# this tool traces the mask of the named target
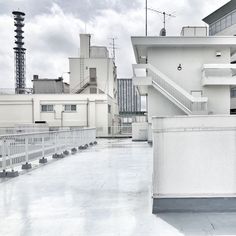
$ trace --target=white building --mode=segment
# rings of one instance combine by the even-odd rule
[[[90,35],[81,35],[80,50],[82,58],[69,58],[70,68],[70,94],[62,94],[66,92],[62,80],[48,80],[34,79],[35,94],[21,95],[0,95],[0,127],[14,127],[17,125],[28,124],[38,122],[45,122],[51,127],[97,127],[97,136],[106,136],[114,132],[114,128],[118,123],[118,112],[116,84],[116,68],[114,62],[108,55],[107,47],[90,47]]]
[[[183,37],[132,37],[132,42],[136,59],[137,65],[133,65],[134,73],[133,81],[142,95],[148,94],[148,120],[150,125],[153,116],[197,115],[202,114],[230,114],[230,85],[236,85],[236,78],[233,76],[236,71],[236,65],[231,64],[231,54],[236,51],[236,38],[223,36],[219,37],[194,37]],[[148,64],[145,64],[147,59]]]
[[[109,53],[106,47],[95,46],[91,46],[91,34],[80,34],[80,57],[69,58],[70,74],[70,93],[102,94],[108,94],[113,99],[117,100],[117,78],[116,67],[113,59],[109,57]]]
[[[236,34],[236,2],[235,0],[231,0],[223,6],[212,13],[203,19],[203,21],[209,25],[209,35],[212,36],[235,36]],[[231,112],[232,114],[236,114],[236,87],[232,85],[231,90]],[[235,53],[231,55],[231,63],[235,64],[236,62],[236,55]]]
[[[116,108],[112,100],[108,95],[102,94],[97,95],[85,94],[62,94],[64,95],[56,94],[34,94],[30,95],[0,95],[0,127],[13,127],[17,124],[32,124],[40,121],[44,121],[51,127],[96,127],[99,136],[105,136],[109,134],[114,116],[118,112],[113,110]]]
[[[236,193],[233,176],[236,170],[232,164],[234,162],[236,153],[235,138],[236,117],[230,115],[231,102],[230,97],[230,89],[232,85],[236,85],[236,79],[234,75],[236,71],[236,65],[231,63],[231,57],[236,51],[236,38],[232,36],[206,36],[206,30],[203,37],[203,28],[199,29],[189,27],[182,30],[182,36],[174,37],[131,37],[137,65],[133,65],[134,75],[133,81],[142,95],[147,95],[149,131],[149,141],[153,140],[154,152],[153,197],[153,212],[168,211],[180,211],[185,210],[194,211],[215,210],[222,210],[222,199],[225,199],[225,206],[228,210],[235,203]],[[219,174],[221,181],[214,177]]]

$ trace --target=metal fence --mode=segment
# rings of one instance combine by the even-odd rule
[[[132,137],[132,124],[128,124],[130,125],[121,126],[117,126],[101,127],[97,127],[96,131],[97,135],[97,137],[112,138],[127,137]]]
[[[83,149],[84,146],[88,147],[90,145],[94,144],[96,137],[96,129],[92,128],[82,128],[84,129],[65,130],[59,131],[31,133],[17,134],[4,135],[0,135],[0,169],[3,173],[8,169],[14,170],[14,167],[21,165],[27,167],[28,163],[33,160],[40,158],[40,160],[44,160],[45,156],[54,155],[54,157],[63,157],[64,154],[68,155],[70,151],[75,152],[79,149]],[[44,163],[43,161],[40,163]]]

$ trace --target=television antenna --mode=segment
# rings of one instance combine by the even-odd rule
[[[162,36],[166,36],[166,17],[176,17],[175,15],[168,13],[159,11],[151,8],[147,8],[147,9],[156,13],[164,15],[163,16],[163,26],[164,26],[161,30],[160,35]]]
[[[114,62],[115,62],[116,54],[116,49],[119,49],[116,44],[115,41],[115,40],[119,39],[115,37],[109,39],[113,42],[109,43],[110,47],[108,48],[112,49],[112,57]]]

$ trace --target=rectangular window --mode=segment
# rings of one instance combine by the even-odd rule
[[[216,33],[220,32],[221,30],[221,25],[219,20],[216,24]]]
[[[232,98],[236,97],[236,88],[232,88],[231,91],[231,96]]]
[[[96,73],[96,68],[89,68],[89,72],[90,80],[91,83],[96,83],[97,76]]]
[[[211,25],[210,26],[210,35],[215,35],[216,31],[215,33],[215,23]]]
[[[93,87],[91,87],[90,90],[90,94],[97,94],[97,88]]]
[[[236,24],[236,12],[233,12],[232,15],[232,24]]]
[[[232,25],[232,15],[230,15],[226,17],[226,27],[228,27]]]
[[[108,113],[111,113],[111,105],[108,105]]]
[[[226,18],[223,18],[221,21],[221,30],[224,30],[226,27]]]
[[[41,112],[53,112],[54,110],[54,106],[52,105],[41,105]]]
[[[64,111],[69,112],[76,112],[77,108],[77,107],[78,106],[69,104],[64,106]]]

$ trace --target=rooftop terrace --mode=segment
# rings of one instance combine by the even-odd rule
[[[127,236],[176,235],[236,235],[236,213],[194,213],[169,213],[157,215],[152,215],[151,196],[152,166],[152,148],[144,142],[135,143],[128,139],[112,139],[108,140],[98,140],[98,145],[84,151],[57,161],[52,161],[47,165],[21,175],[17,178],[0,183],[0,235],[22,236],[49,235],[115,236]]]

